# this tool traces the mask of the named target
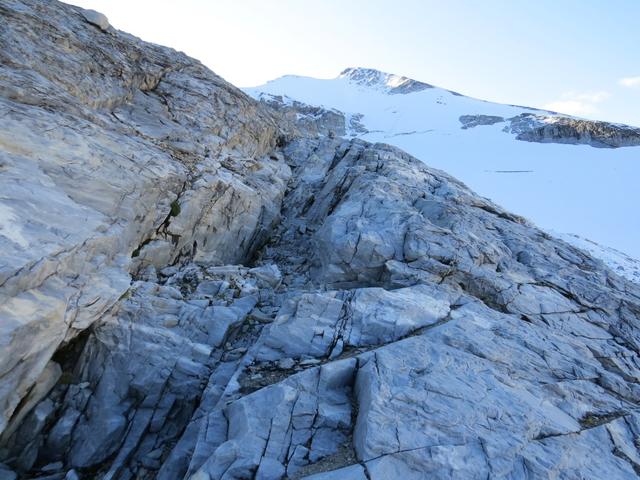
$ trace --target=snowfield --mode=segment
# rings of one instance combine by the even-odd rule
[[[327,80],[296,76],[286,76],[245,91],[256,98],[282,96],[311,105],[339,110],[355,122],[346,134],[372,142],[381,142],[398,146],[433,167],[439,168],[460,179],[477,192],[568,241],[588,250],[623,275],[637,281],[640,276],[640,232],[640,217],[637,212],[640,201],[640,191],[636,185],[640,176],[640,147],[597,148],[587,145],[530,142],[518,140],[509,130],[510,123],[496,119],[497,123],[465,128],[459,117],[466,115],[496,116],[506,119],[525,113],[550,115],[553,122],[555,113],[482,101],[401,77],[366,69],[349,69],[337,78]]]

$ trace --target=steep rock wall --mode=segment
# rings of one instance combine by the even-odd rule
[[[105,315],[129,286],[130,274],[153,264],[162,266],[189,258],[235,263],[247,258],[276,219],[289,171],[283,160],[270,155],[279,135],[272,117],[248,97],[192,59],[170,49],[149,44],[109,27],[102,28],[88,21],[84,10],[55,2],[3,1],[0,5],[2,28],[0,32],[0,232],[3,246],[0,252],[0,432],[6,428],[12,417],[18,421],[42,392],[33,386],[51,384],[59,369],[48,362],[59,347]]]

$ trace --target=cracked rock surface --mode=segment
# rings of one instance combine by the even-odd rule
[[[81,9],[53,2],[7,0],[0,2],[1,29],[0,34],[0,231],[2,242],[0,258],[0,430],[13,430],[27,409],[45,389],[32,389],[35,385],[55,383],[55,367],[48,363],[56,350],[108,313],[130,284],[131,274],[150,265],[164,266],[188,259],[206,258],[220,262],[239,262],[250,256],[277,217],[289,172],[283,161],[270,154],[277,140],[277,127],[261,107],[194,60],[169,49],[151,45],[108,27],[98,28]]]
[[[462,183],[391,146],[338,138],[345,124],[336,112],[304,111],[298,123],[294,105],[274,110],[256,103],[187,56],[132,38],[77,8],[55,2],[1,1],[0,74],[0,159],[2,250],[0,325],[1,478],[92,479],[258,479],[367,480],[443,478],[637,478],[640,474],[640,287],[613,274],[602,263],[471,192]],[[484,119],[470,118],[468,127],[484,124]]]

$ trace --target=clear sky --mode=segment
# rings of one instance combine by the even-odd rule
[[[69,0],[74,4],[98,10],[107,15],[114,26],[147,40],[181,50],[200,60],[221,76],[238,86],[256,86],[286,73],[331,79],[348,66],[362,66],[407,76],[486,100],[547,108],[579,116],[640,125],[640,0],[632,0],[375,0]]]

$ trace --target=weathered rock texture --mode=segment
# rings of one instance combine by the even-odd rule
[[[374,69],[360,68],[346,68],[339,76],[347,78],[359,85],[380,88],[391,94],[404,94],[411,93],[433,88],[432,85],[405,77],[392,74],[387,74]]]
[[[165,266],[187,258],[236,263],[248,259],[278,214],[289,171],[283,160],[268,155],[277,142],[278,131],[271,117],[253,101],[195,61],[169,49],[148,44],[87,19],[84,11],[54,2],[2,1],[0,39],[0,184],[0,231],[2,238],[0,269],[0,432],[19,416],[21,399],[38,392],[31,387],[48,382],[56,368],[46,366],[57,349],[107,313],[129,286],[130,273],[150,265]]]
[[[498,123],[509,123],[502,129],[506,132],[515,133],[518,140],[543,143],[578,144],[588,145],[599,148],[614,148],[634,146],[640,145],[640,128],[619,124],[575,118],[566,116],[526,113],[507,119],[498,116],[482,115],[463,115],[458,119],[462,124],[462,129],[472,128],[483,125],[492,125]]]
[[[640,145],[640,128],[630,126],[599,121],[594,121],[560,116],[554,117],[524,114],[511,119],[510,131],[517,134],[516,138],[520,140],[549,143],[585,144],[602,148],[614,148]]]
[[[56,3],[4,1],[0,3],[1,107],[4,127],[0,132],[2,248],[0,389],[3,413],[0,476],[59,479],[259,479],[588,478],[637,478],[640,471],[640,358],[640,287],[613,274],[603,264],[469,191],[463,184],[390,146],[336,138],[339,120],[322,112],[295,112],[296,105],[272,111],[256,103],[194,61],[171,50],[142,43],[76,8]]]

